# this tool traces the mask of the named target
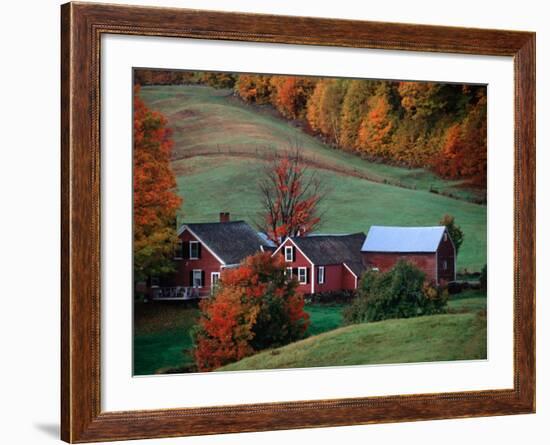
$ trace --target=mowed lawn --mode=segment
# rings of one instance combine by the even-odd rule
[[[215,371],[228,371],[289,368],[405,363],[439,361],[486,359],[487,355],[486,312],[486,299],[479,294],[473,293],[470,298],[464,297],[450,303],[450,309],[453,313],[405,319],[399,319],[353,325],[326,332],[283,347],[263,352],[220,368]]]
[[[406,169],[366,161],[348,153],[330,148],[274,114],[269,107],[262,108],[247,106],[233,96],[229,90],[217,90],[202,86],[156,86],[142,88],[141,94],[148,106],[165,114],[174,133],[175,142],[173,167],[177,177],[178,191],[183,198],[182,212],[184,221],[191,222],[217,221],[219,211],[229,211],[233,220],[242,219],[252,223],[257,219],[260,202],[256,186],[265,164],[265,154],[287,149],[289,141],[300,140],[302,155],[314,165],[311,170],[320,173],[330,192],[323,208],[324,214],[319,232],[332,233],[368,232],[371,225],[436,225],[444,214],[452,214],[465,233],[465,240],[457,260],[458,270],[479,271],[486,262],[486,206],[447,197],[429,192],[430,187],[466,196],[472,192],[453,181],[445,181],[422,169]],[[390,185],[397,182],[416,188],[411,189]],[[373,181],[358,177],[355,173],[368,175]]]

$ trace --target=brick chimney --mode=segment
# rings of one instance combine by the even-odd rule
[[[230,213],[228,212],[220,212],[219,217],[220,223],[223,223],[230,222]]]

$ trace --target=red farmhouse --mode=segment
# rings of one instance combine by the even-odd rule
[[[303,237],[289,237],[274,251],[273,255],[283,255],[287,266],[287,276],[296,278],[299,283],[298,290],[303,293],[314,293],[319,292],[356,289],[359,278],[365,269],[362,260],[360,251],[365,238],[364,232],[348,235],[311,235]]]
[[[454,244],[445,227],[397,227],[371,226],[367,236],[363,233],[343,235],[312,235],[287,238],[277,249],[264,235],[257,232],[244,221],[230,222],[228,213],[220,213],[220,222],[185,224],[178,230],[179,246],[174,260],[176,272],[159,282],[151,280],[150,294],[153,299],[164,300],[183,300],[209,296],[219,279],[223,269],[237,266],[248,256],[261,251],[269,251],[276,255],[282,255],[286,264],[287,277],[298,280],[298,290],[305,294],[321,292],[356,289],[364,270],[377,270],[384,272],[391,269],[399,260],[403,259],[417,266],[426,274],[426,279],[442,284],[456,279],[456,252]]]
[[[229,213],[220,213],[220,222],[214,223],[192,223],[182,225],[178,232],[179,243],[174,260],[176,272],[160,282],[152,282],[151,291],[153,299],[164,300],[178,300],[209,296],[213,288],[219,280],[221,271],[226,268],[237,266],[247,257],[265,249],[270,249],[270,243],[264,239],[244,221],[230,221]]]
[[[452,240],[445,226],[427,227],[396,227],[372,226],[361,249],[365,266],[369,269],[377,269],[383,272],[392,268],[398,260],[403,259],[418,266],[426,275],[426,279],[440,284],[451,281],[456,280],[456,251]]]

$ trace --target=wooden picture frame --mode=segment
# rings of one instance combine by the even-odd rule
[[[61,324],[62,329],[61,436],[68,443],[272,430],[528,413],[535,412],[535,33],[524,32],[310,18],[82,3],[69,3],[62,6],[61,84],[62,204],[62,229]],[[100,401],[100,181],[100,39],[103,34],[117,34],[276,43],[508,56],[514,57],[515,83],[514,299],[514,389],[341,399],[127,412],[102,412]]]

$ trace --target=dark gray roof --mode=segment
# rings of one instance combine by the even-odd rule
[[[305,255],[316,265],[324,265],[346,263],[351,269],[354,263],[353,267],[358,268],[357,264],[362,263],[361,252],[361,248],[366,237],[364,233],[356,233],[345,235],[313,235],[302,237],[295,237],[291,239]]]
[[[350,261],[348,262],[344,262],[359,279],[363,273],[366,269],[362,261]]]
[[[260,251],[262,246],[267,248],[267,244],[250,225],[243,221],[233,221],[229,222],[203,223],[194,223],[184,224],[180,230],[182,231],[187,227],[200,238],[203,243],[228,265],[240,263],[243,259]]]

